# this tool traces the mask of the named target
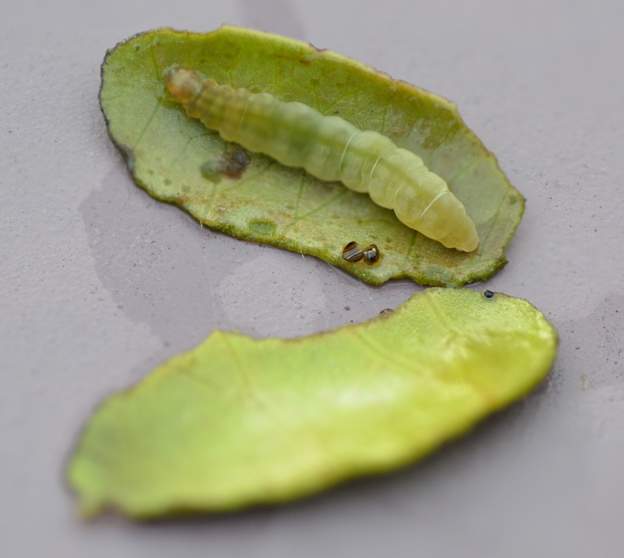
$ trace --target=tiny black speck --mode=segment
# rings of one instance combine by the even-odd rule
[[[483,292],[484,297],[489,299],[493,298],[495,293],[492,291],[488,289]]]

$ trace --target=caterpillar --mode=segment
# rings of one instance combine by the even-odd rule
[[[387,137],[375,131],[363,131],[338,116],[326,116],[301,102],[284,102],[267,93],[253,93],[243,88],[233,88],[205,78],[196,71],[173,66],[164,71],[166,90],[183,108],[188,116],[200,120],[206,127],[217,131],[224,140],[239,144],[250,151],[265,154],[286,166],[302,168],[316,178],[327,181],[339,181],[354,192],[367,193],[376,204],[392,210],[403,224],[448,247],[471,253],[478,247],[479,240],[475,226],[461,202],[449,189],[445,181],[427,168],[421,158],[412,152],[397,146]]]

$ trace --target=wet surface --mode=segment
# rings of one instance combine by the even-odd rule
[[[187,2],[175,10],[166,2],[88,4],[72,0],[51,4],[27,1],[9,6],[0,24],[0,67],[12,81],[0,85],[0,208],[0,346],[3,358],[0,404],[0,487],[5,511],[0,516],[1,548],[10,556],[195,558],[208,555],[232,557],[413,556],[468,558],[546,556],[620,558],[624,542],[622,531],[624,450],[624,262],[620,256],[624,236],[623,85],[620,74],[622,3],[585,4],[487,1],[478,5],[353,2]],[[97,103],[99,65],[106,49],[139,30],[166,25],[205,32],[225,21],[277,31],[333,48],[453,99],[528,200],[526,215],[512,244],[507,267],[479,289],[510,293],[535,303],[559,329],[561,340],[556,366],[546,382],[527,399],[424,462],[392,476],[359,482],[295,505],[240,514],[139,526],[108,517],[89,525],[79,520],[62,480],[64,461],[84,418],[103,396],[136,382],[157,363],[196,344],[216,327],[262,336],[306,334],[373,317],[386,308],[394,308],[418,288],[403,281],[374,289],[315,259],[235,240],[202,228],[180,210],[152,200],[131,182],[123,161],[109,141]]]
[[[172,351],[168,347],[189,348],[202,341],[212,329],[235,329],[251,335],[292,337],[341,325],[344,321],[338,301],[356,300],[363,295],[367,304],[348,318],[365,320],[375,314],[367,306],[375,300],[393,300],[397,305],[418,288],[410,283],[396,283],[386,292],[379,289],[370,289],[358,281],[314,258],[299,256],[269,247],[240,241],[203,227],[176,207],[157,202],[133,184],[121,160],[105,176],[101,184],[80,204],[80,209],[95,270],[102,285],[110,294],[118,311],[134,322],[146,324],[162,342],[161,360]],[[250,221],[254,233],[271,235],[275,224],[263,221]],[[339,277],[342,288],[326,290]],[[279,316],[277,323],[270,316]]]
[[[80,207],[96,272],[103,285],[110,293],[120,310],[132,320],[145,323],[165,342],[178,346],[186,342],[192,344],[201,338],[201,332],[215,328],[216,301],[213,290],[215,274],[228,274],[228,264],[233,264],[214,241],[215,235],[175,208],[155,201],[133,186],[124,167],[120,164],[111,169],[97,190],[87,197]],[[180,302],[180,292],[192,293],[185,302]]]

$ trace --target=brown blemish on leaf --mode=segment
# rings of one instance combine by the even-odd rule
[[[208,159],[200,168],[202,175],[206,178],[213,181],[219,181],[222,176],[232,179],[239,179],[247,168],[251,161],[249,154],[243,148],[236,144],[229,144],[224,152],[216,158]]]
[[[249,164],[251,159],[248,153],[241,147],[235,144],[231,144],[226,151],[222,159],[222,167],[221,172],[229,178],[236,179],[240,178]]]

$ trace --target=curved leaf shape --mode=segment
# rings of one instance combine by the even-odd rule
[[[256,340],[234,333],[214,332],[198,347],[163,364],[135,387],[106,399],[86,426],[67,472],[85,513],[94,513],[109,505],[136,519],[182,512],[231,510],[254,504],[287,501],[328,487],[350,477],[391,470],[426,455],[445,441],[468,430],[483,417],[527,393],[545,376],[554,359],[557,335],[541,313],[525,301],[498,294],[490,298],[470,290],[432,289],[414,296],[394,312],[366,323],[295,340]]]
[[[138,35],[110,50],[103,63],[100,99],[112,139],[125,155],[135,181],[155,198],[181,206],[204,225],[239,238],[275,245],[298,253],[314,255],[373,285],[404,277],[425,285],[459,285],[488,278],[507,262],[503,253],[521,218],[525,200],[508,181],[493,156],[463,122],[454,105],[440,97],[390,77],[340,55],[282,37],[239,28],[225,27],[204,35],[163,29]],[[335,113],[362,129],[376,130],[419,155],[430,169],[444,178],[476,224],[481,242],[479,250],[469,254],[448,249],[402,225],[391,211],[376,206],[366,194],[357,194],[336,183],[323,183],[300,170],[286,168],[263,156],[250,153],[249,165],[233,174],[224,171],[217,180],[215,169],[226,168],[232,152],[217,135],[184,115],[180,107],[166,99],[162,71],[173,64],[195,69],[219,82],[272,94],[285,101],[300,101],[327,115]],[[379,246],[382,256],[375,266],[344,261],[342,247],[351,241]]]

